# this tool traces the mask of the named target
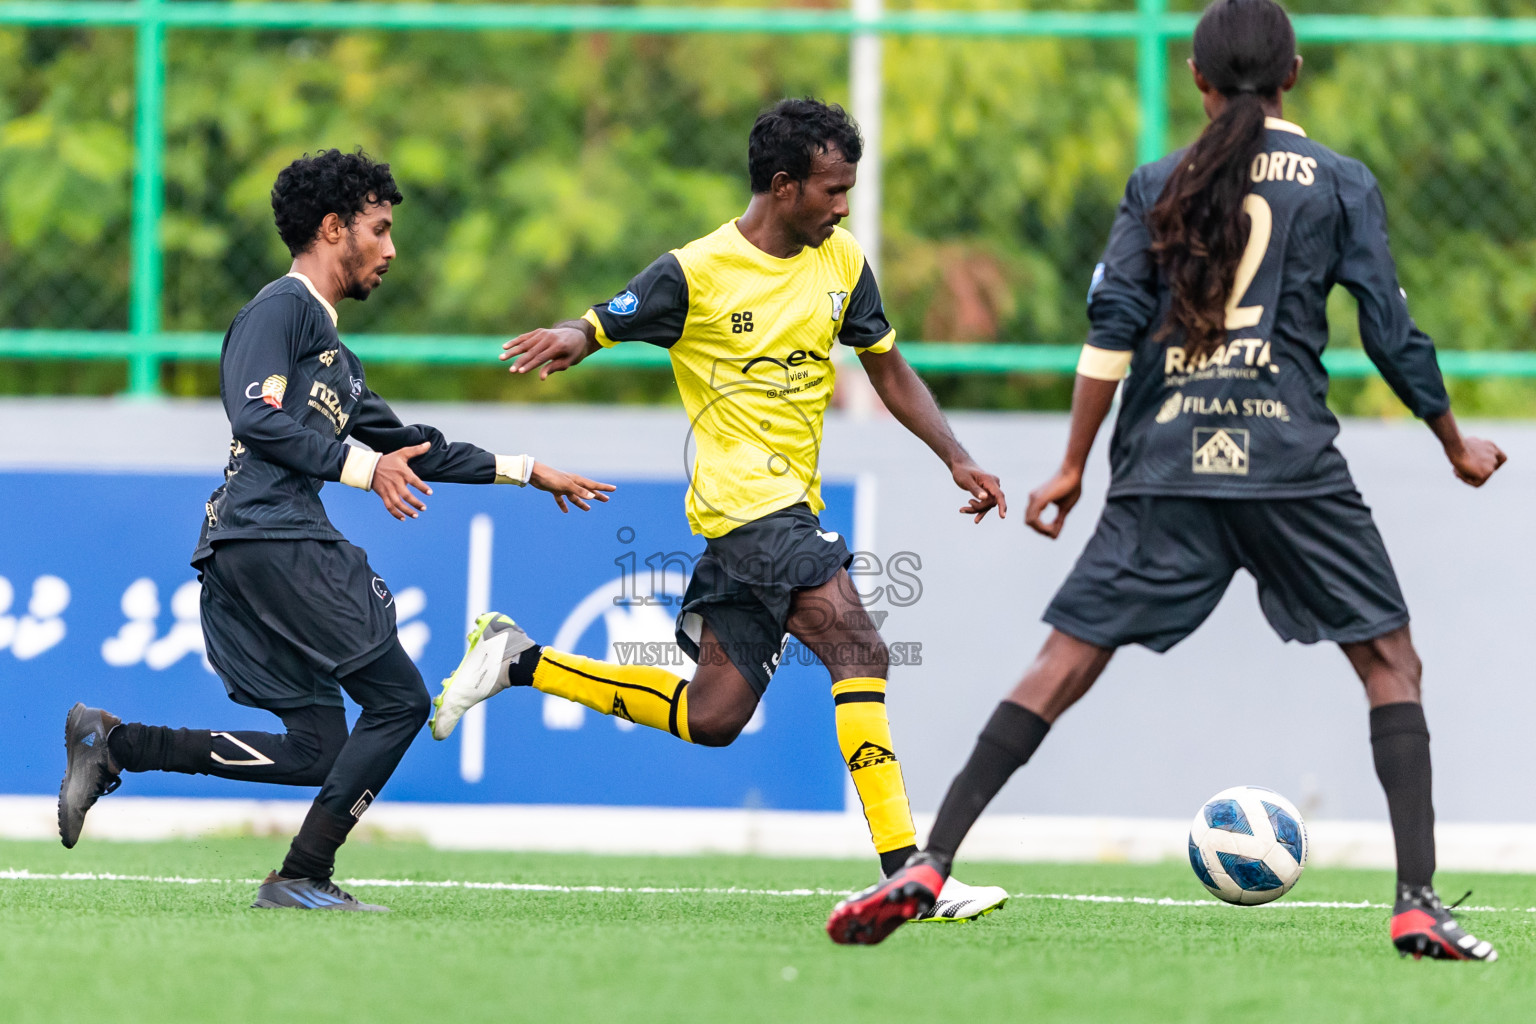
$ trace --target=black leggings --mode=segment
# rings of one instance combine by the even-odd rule
[[[363,709],[349,736],[343,708],[317,705],[273,711],[284,724],[285,733],[170,728],[128,722],[112,730],[108,748],[120,767],[128,771],[169,771],[296,786],[322,786],[316,802],[338,816],[354,818],[378,795],[430,713],[430,698],[417,669],[395,639],[381,656],[338,681],[346,692]]]

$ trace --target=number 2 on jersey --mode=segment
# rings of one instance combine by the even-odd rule
[[[1250,216],[1250,234],[1237,269],[1227,305],[1225,326],[1229,330],[1248,328],[1258,325],[1262,318],[1264,309],[1262,305],[1238,306],[1252,283],[1264,259],[1273,232],[1273,212],[1267,201],[1260,195],[1251,192],[1244,197],[1243,210]]]

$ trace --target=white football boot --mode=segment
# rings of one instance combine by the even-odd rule
[[[440,694],[433,699],[434,711],[429,724],[434,739],[444,740],[452,733],[464,713],[472,707],[510,686],[507,669],[525,651],[536,645],[510,617],[490,611],[478,617],[467,638],[469,647],[459,665],[443,682]]]
[[[944,883],[937,900],[928,914],[913,918],[912,923],[970,921],[978,919],[1001,909],[1009,898],[1008,890],[997,886],[974,886],[966,884],[951,876]]]

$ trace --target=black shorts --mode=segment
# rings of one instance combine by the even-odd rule
[[[347,542],[304,540],[232,540],[216,544],[213,555],[200,562],[202,624],[208,657],[234,702],[270,710],[315,705],[344,706],[338,678],[356,671],[384,653],[396,632],[394,598],[380,576],[371,569],[363,551]]]
[[[728,658],[761,698],[778,666],[794,591],[822,586],[851,562],[851,554],[840,535],[823,531],[818,517],[804,504],[798,504],[743,525],[721,537],[709,539],[690,580],[677,621],[676,638],[685,653],[698,662],[701,652],[699,645],[703,623],[710,625]]]
[[[1284,641],[1352,643],[1372,639],[1407,624],[1410,618],[1395,573],[1369,509],[1354,491],[1310,498],[1255,500],[1136,496],[1110,500],[1088,545],[1046,611],[1043,620],[1070,636],[1106,649],[1136,643],[1163,653],[1193,632],[1215,608],[1238,568],[1247,569],[1257,582],[1261,608],[1272,627]]]

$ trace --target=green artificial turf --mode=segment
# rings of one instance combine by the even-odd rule
[[[1462,914],[1469,928],[1499,945],[1503,959],[1494,965],[1402,961],[1388,946],[1386,909],[1304,908],[1296,901],[1385,901],[1392,890],[1387,873],[1310,868],[1293,894],[1272,907],[1173,906],[1015,898],[1003,911],[978,923],[904,927],[878,948],[836,948],[821,930],[834,897],[722,893],[588,892],[353,886],[358,896],[394,907],[389,915],[248,910],[254,880],[280,861],[281,840],[234,838],[147,844],[91,842],[67,852],[56,843],[0,842],[0,869],[228,879],[234,882],[0,879],[0,1020],[22,1022],[549,1021],[888,1022],[1235,1021],[1516,1021],[1536,1016],[1535,877],[1443,874],[1438,883],[1447,898],[1473,887],[1472,905],[1508,908]],[[344,849],[339,877],[532,883],[629,888],[851,889],[870,882],[873,863],[732,857],[652,858],[449,852],[399,842],[359,842]],[[961,864],[962,879],[1006,885],[1011,892],[1204,899],[1187,866]]]

